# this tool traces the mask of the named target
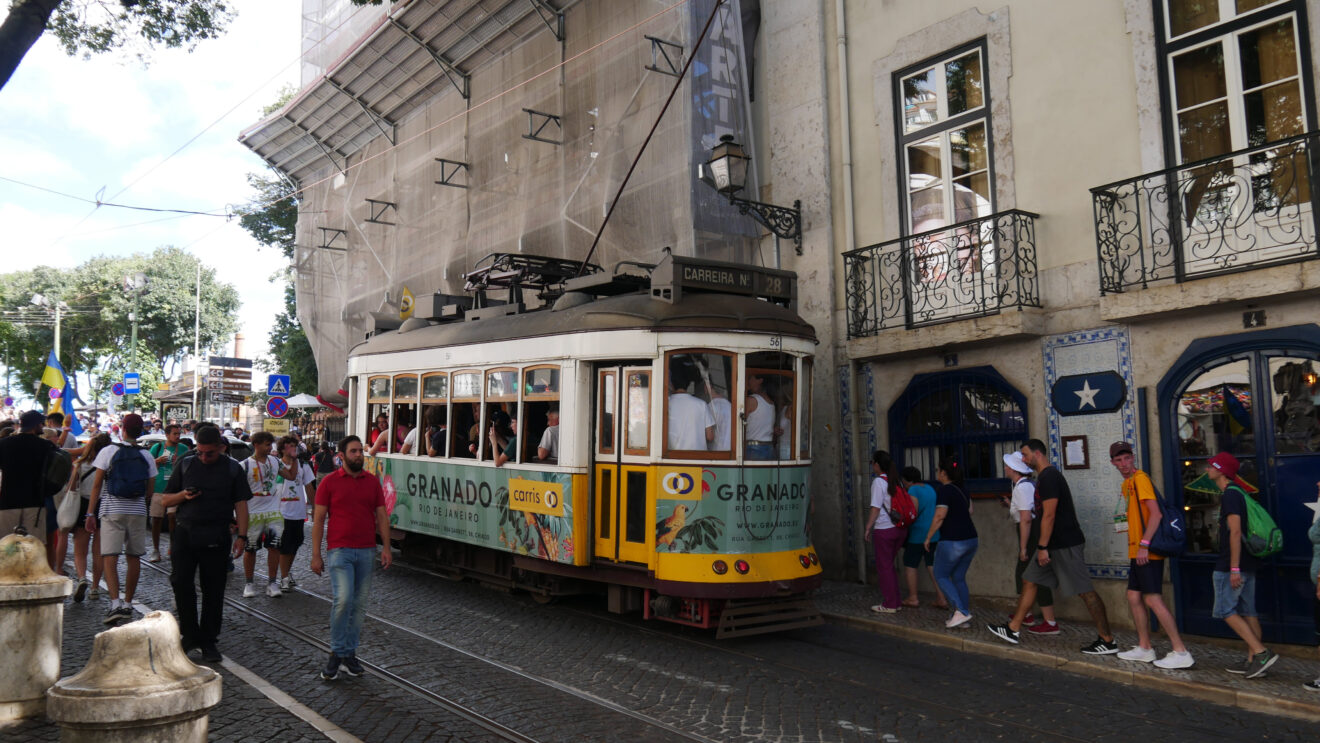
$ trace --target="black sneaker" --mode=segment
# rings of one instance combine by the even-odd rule
[[[224,659],[214,642],[206,642],[201,644],[201,656],[204,661],[210,663],[219,663]]]
[[[358,677],[364,674],[364,669],[354,654],[342,659],[342,668],[350,677]]]
[[[127,620],[131,621],[135,611],[130,604],[123,604],[116,610],[121,618]]]
[[[185,655],[189,655],[194,651],[199,649],[200,645],[196,640],[189,638],[181,638],[181,647]]]
[[[1252,657],[1249,663],[1250,669],[1246,674],[1246,678],[1250,679],[1264,676],[1267,669],[1271,666],[1278,660],[1279,656],[1269,649],[1265,649],[1264,651]]]
[[[1252,666],[1253,658],[1249,657],[1239,665],[1226,667],[1225,669],[1227,672],[1239,675],[1245,675],[1252,670]]]
[[[338,656],[332,653],[329,657],[326,667],[320,673],[320,678],[328,681],[332,681],[338,678],[341,660]]]
[[[1119,652],[1119,648],[1115,641],[1106,641],[1098,636],[1095,641],[1089,645],[1080,649],[1082,653],[1090,655],[1105,655],[1116,654]]]
[[[124,617],[121,613],[119,607],[108,609],[103,618],[103,623],[109,625],[114,625],[122,621]]]
[[[1320,677],[1318,677],[1314,680],[1308,681],[1302,684],[1303,688],[1309,691],[1320,692]]]
[[[1012,630],[1008,624],[987,624],[986,627],[992,634],[1004,641],[1015,645],[1020,644],[1020,632]]]
[[[85,577],[79,580],[73,596],[74,603],[82,602],[85,599],[87,591],[89,587],[89,582]]]

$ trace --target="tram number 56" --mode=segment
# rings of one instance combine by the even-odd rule
[[[782,337],[778,336],[773,336],[768,339],[769,346],[773,348],[778,348],[782,347]]]

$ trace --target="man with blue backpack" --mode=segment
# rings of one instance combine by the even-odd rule
[[[146,553],[148,507],[154,487],[157,470],[155,462],[149,451],[136,445],[136,440],[142,433],[144,424],[140,415],[129,413],[121,422],[121,442],[104,447],[92,463],[96,471],[88,508],[86,529],[94,534],[98,528],[96,516],[100,517],[101,549],[107,593],[112,603],[103,621],[109,625],[133,618],[132,603],[140,571],[140,559]],[[121,551],[127,555],[124,591],[124,599],[120,599],[117,559]]]
[[[1116,655],[1121,660],[1150,663],[1162,669],[1184,669],[1192,666],[1195,661],[1180,637],[1172,614],[1163,600],[1163,581],[1166,556],[1152,550],[1152,542],[1163,520],[1162,503],[1148,475],[1136,467],[1132,444],[1122,441],[1110,445],[1111,462],[1123,477],[1122,492],[1127,511],[1127,520],[1119,525],[1127,529],[1128,552],[1130,560],[1127,593],[1127,598],[1138,637],[1138,645]],[[1148,610],[1153,613],[1170,638],[1174,650],[1159,660],[1151,642]]]

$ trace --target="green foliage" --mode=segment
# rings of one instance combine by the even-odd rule
[[[67,0],[56,7],[46,26],[70,56],[81,54],[86,59],[92,54],[121,49],[130,44],[139,48],[137,57],[144,58],[145,50],[159,46],[170,48],[186,47],[190,51],[201,41],[218,37],[225,29],[234,14],[224,0],[136,0],[132,2],[111,2],[107,0]]]
[[[670,550],[686,553],[702,546],[711,551],[718,550],[718,540],[724,530],[724,522],[717,517],[709,516],[690,522],[678,532]]]
[[[247,230],[262,246],[279,249],[286,259],[293,260],[293,255],[298,205],[297,190],[294,184],[277,171],[271,169],[269,177],[252,173],[247,174],[248,182],[255,192],[252,200],[248,205],[235,209],[240,218],[240,226]]]
[[[136,353],[123,353],[112,358],[92,384],[93,399],[85,391],[81,393],[84,401],[90,402],[92,399],[105,400],[110,396],[113,384],[123,380],[125,372],[137,372],[141,375],[140,380],[141,393],[131,397],[133,406],[138,412],[155,412],[160,403],[152,398],[151,392],[157,389],[159,384],[166,381],[160,364],[152,354],[146,342],[139,338]]]
[[[277,317],[268,337],[268,342],[272,358],[259,360],[258,365],[269,373],[281,373],[290,375],[291,390],[296,393],[316,394],[318,387],[318,370],[311,346],[297,319],[295,292],[292,279],[286,279],[284,288],[285,308]]]

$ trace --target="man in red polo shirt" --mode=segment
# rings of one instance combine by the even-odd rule
[[[372,575],[372,560],[375,555],[377,532],[384,547],[380,555],[381,568],[387,569],[392,561],[389,545],[389,524],[382,487],[377,476],[363,471],[364,455],[361,439],[350,434],[338,443],[344,466],[324,478],[316,491],[312,539],[313,552],[310,567],[318,576],[327,567],[332,581],[331,652],[327,666],[321,673],[321,679],[335,680],[341,667],[350,676],[361,676],[364,670],[355,655],[366,610],[366,598]],[[321,552],[322,534],[326,534],[327,557],[323,564]]]

